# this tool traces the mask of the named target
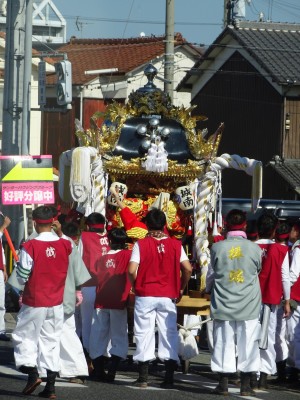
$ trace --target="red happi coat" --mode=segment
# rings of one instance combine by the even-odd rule
[[[262,260],[262,268],[259,277],[260,284],[262,296],[262,303],[276,305],[280,304],[282,297],[283,293],[282,276],[282,265],[285,257],[288,251],[288,247],[282,245],[278,243],[271,243],[267,244],[257,243],[263,251]]]
[[[138,241],[140,253],[140,262],[135,283],[135,295],[145,297],[149,296],[158,297],[178,298],[180,291],[180,269],[181,243],[179,240],[169,238],[158,240],[152,237],[146,237],[146,238]]]
[[[126,305],[127,299],[131,288],[131,284],[129,280],[127,270],[131,254],[131,250],[123,250],[113,253],[109,253],[101,257],[97,265],[97,273],[98,283],[96,291],[95,308],[116,309],[124,309]]]
[[[23,304],[33,307],[52,307],[63,303],[64,288],[69,264],[69,256],[72,251],[72,246],[69,240],[64,239],[60,239],[55,241],[42,241],[33,239],[23,244],[23,247],[33,260],[33,266],[28,280],[25,285],[23,296]]]
[[[82,246],[83,248],[83,253],[82,258],[88,270],[93,277],[81,286],[84,287],[89,287],[97,285],[96,271],[96,266],[102,256],[106,254],[110,249],[109,243],[108,239],[107,234],[102,234],[94,232],[83,231],[81,235]]]

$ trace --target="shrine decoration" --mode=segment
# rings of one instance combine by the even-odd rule
[[[221,199],[222,190],[221,181],[221,171],[226,168],[231,168],[243,171],[252,177],[252,209],[254,213],[259,205],[259,201],[262,196],[262,162],[237,155],[223,154],[210,162],[206,172],[201,179],[195,181],[195,207],[194,211],[195,231],[195,246],[199,263],[201,267],[201,275],[200,290],[204,290],[207,270],[210,259],[209,244],[207,231],[208,217],[212,210],[218,215],[217,203],[217,199]],[[222,217],[221,212],[219,215],[219,225]]]
[[[136,214],[137,219],[141,221],[152,207],[157,207],[165,212],[169,234],[188,243],[188,255],[195,255],[195,261],[205,273],[209,261],[207,231],[207,224],[211,211],[216,208],[216,199],[219,199],[219,214],[215,218],[221,219],[221,169],[232,168],[243,170],[259,180],[261,176],[260,169],[256,168],[258,162],[235,155],[231,156],[227,154],[217,157],[217,153],[224,129],[222,122],[211,136],[206,128],[199,129],[198,124],[208,120],[205,116],[194,115],[194,107],[174,106],[166,93],[156,87],[153,81],[157,73],[156,68],[150,63],[144,71],[148,80],[147,84],[130,94],[125,105],[114,102],[108,105],[105,112],[97,112],[90,119],[90,129],[84,130],[76,120],[76,135],[80,145],[62,158],[62,169],[67,168],[60,175],[59,193],[65,194],[68,185],[71,199],[78,205],[77,209],[86,216],[93,212],[100,212],[105,215],[111,227],[122,226],[121,218],[108,189],[112,184],[120,186],[122,195],[119,199]],[[260,193],[258,189],[255,196],[258,200]]]
[[[73,200],[77,202],[77,209],[86,216],[93,212],[98,212],[104,215],[106,214],[106,209],[107,175],[104,169],[103,170],[102,158],[99,154],[96,148],[88,146],[89,147],[79,147],[74,149],[72,153],[72,157],[70,177],[70,190]]]

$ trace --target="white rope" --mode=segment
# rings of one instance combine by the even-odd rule
[[[98,212],[105,216],[105,204],[106,182],[106,176],[103,169],[103,165],[102,160],[100,156],[96,156],[92,163],[91,182],[92,180],[92,190],[91,207],[94,212]]]
[[[199,328],[204,324],[210,321],[212,321],[212,318],[209,318],[204,320],[198,321],[198,322],[191,325],[185,326],[183,326],[177,323],[177,326],[181,329],[183,329],[187,331],[190,331],[196,328]],[[198,317],[201,318],[201,316]]]
[[[261,196],[262,169],[262,165],[260,161],[225,153],[208,165],[207,171],[201,181],[198,181],[198,184],[196,188],[197,197],[194,216],[195,226],[195,244],[197,257],[201,270],[200,287],[200,291],[204,290],[206,285],[206,275],[210,259],[209,245],[207,231],[208,217],[213,207],[212,202],[213,194],[221,191],[220,180],[218,177],[224,168],[232,168],[245,171],[249,175],[253,176],[255,190],[256,206],[259,204],[259,199],[256,199]]]
[[[92,193],[91,178],[91,158],[97,156],[97,150],[92,147],[78,147],[73,150],[72,159],[70,178],[70,189],[71,195],[74,201],[78,202],[78,209],[86,215],[86,216],[90,214],[91,210],[91,197]]]

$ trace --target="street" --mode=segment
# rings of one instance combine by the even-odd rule
[[[142,400],[166,400],[170,399],[174,400],[189,399],[216,399],[221,398],[209,392],[216,386],[216,376],[210,372],[210,355],[207,349],[200,349],[199,355],[191,360],[190,366],[188,375],[181,373],[180,368],[175,374],[175,384],[174,389],[161,389],[159,385],[162,379],[164,372],[164,367],[162,363],[153,362],[150,367],[150,381],[148,389],[142,389],[131,386],[132,382],[137,378],[137,366],[128,359],[122,362],[114,384],[102,383],[89,380],[83,385],[70,383],[63,379],[58,379],[56,385],[57,400],[73,399],[72,400],[92,399],[111,400],[132,400],[144,398]],[[5,400],[30,399],[38,398],[38,394],[42,389],[44,382],[32,395],[26,396],[22,395],[21,392],[25,385],[27,376],[16,370],[14,364],[12,342],[0,342],[0,398]],[[300,391],[287,386],[283,387],[279,387],[271,386],[268,391],[257,391],[256,399],[261,400],[267,399],[294,400],[299,399]],[[7,331],[10,335],[15,325],[15,314],[6,313],[6,320]],[[229,389],[230,393],[229,398],[234,397],[242,398],[239,394],[239,389],[236,385],[231,384]],[[255,397],[243,397],[246,399],[255,399]],[[131,348],[129,354],[132,354],[134,348]]]

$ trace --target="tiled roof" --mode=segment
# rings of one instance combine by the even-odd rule
[[[275,156],[275,161],[271,161],[270,164],[281,177],[299,194],[300,194],[300,159],[287,159],[281,160],[279,156]]]
[[[266,74],[271,76],[274,81],[281,85],[300,84],[300,24],[275,23],[240,21],[234,26],[229,26],[223,30],[213,43],[206,51],[201,59],[195,63],[194,67],[185,77],[181,82],[178,87],[180,89],[185,86],[191,76],[196,74],[199,75],[199,70],[205,70],[208,63],[213,62],[218,56],[227,46],[230,48],[234,47],[238,50],[243,50],[249,53],[254,60],[266,71]],[[230,36],[237,41],[237,46],[229,40]]]
[[[288,84],[295,83],[300,84],[300,24],[260,23],[240,22],[237,28],[231,29],[233,36],[272,77],[273,80],[280,84]]]
[[[119,70],[113,75],[123,75],[146,63],[150,62],[163,55],[165,50],[165,36],[156,37],[142,37],[127,39],[83,39],[71,38],[70,42],[58,48],[60,53],[67,53],[68,58],[72,63],[72,81],[73,85],[81,85],[87,83],[92,79],[92,75],[85,75],[84,71],[103,69],[116,68]],[[175,47],[183,46],[188,49],[198,58],[201,54],[199,49],[191,45],[178,32],[175,36]],[[51,84],[55,82],[55,77],[48,77],[47,82]]]

